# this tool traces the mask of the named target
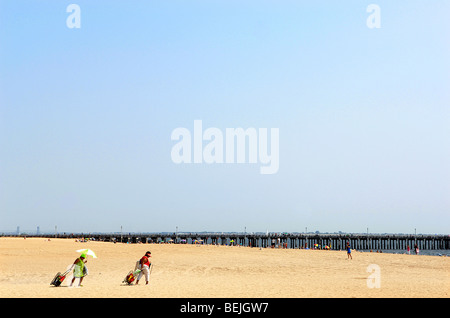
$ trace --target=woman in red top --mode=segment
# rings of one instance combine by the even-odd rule
[[[145,275],[146,283],[147,285],[149,281],[149,277],[150,273],[149,270],[151,263],[149,258],[151,257],[151,252],[149,251],[147,251],[144,256],[140,259],[140,267],[141,271],[138,276],[136,281],[136,285],[138,284],[140,279],[143,276],[141,275]]]

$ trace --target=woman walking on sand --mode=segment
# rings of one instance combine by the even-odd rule
[[[348,258],[347,259],[349,259],[349,258],[352,259],[351,250],[349,242],[348,241],[346,246],[347,250],[347,254]]]
[[[151,252],[149,251],[147,251],[145,255],[140,259],[139,264],[139,268],[141,271],[138,276],[136,281],[136,285],[138,285],[139,281],[144,274],[145,276],[146,284],[150,283],[149,282],[150,271],[149,271],[151,264],[151,262],[149,258],[151,257]]]
[[[84,252],[80,257],[76,259],[74,263],[72,265],[71,269],[74,269],[73,278],[69,286],[71,287],[73,284],[76,278],[78,278],[79,282],[78,286],[82,286],[81,284],[83,280],[83,279],[87,274],[87,268],[85,264],[87,262],[86,255]]]

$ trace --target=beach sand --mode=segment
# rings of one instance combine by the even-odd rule
[[[2,237],[0,241],[0,298],[73,298],[84,297],[107,298],[309,298],[354,298],[448,298],[450,290],[450,261],[448,257],[375,253],[352,251],[353,259],[348,261],[346,251],[335,251],[259,248],[228,246],[162,244],[128,244],[104,242],[77,242],[72,239],[20,238]],[[74,288],[67,285],[70,277],[59,287],[49,286],[57,272],[64,272],[80,254],[75,251],[83,248],[90,248],[98,255],[96,259],[88,256],[89,275],[84,279],[82,287]],[[147,250],[151,250],[153,267],[148,286],[143,278],[138,286],[128,286],[122,283],[127,273],[134,268],[135,263]],[[379,288],[368,288],[368,277],[375,274],[367,271],[373,263],[379,267]]]

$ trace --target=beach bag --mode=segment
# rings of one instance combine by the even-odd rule
[[[55,275],[54,279],[51,281],[50,285],[54,285],[56,287],[60,286],[64,280],[68,272],[67,270],[66,272],[62,274],[59,272]]]
[[[141,270],[138,270],[134,271],[130,271],[126,276],[123,282],[129,285],[130,285],[136,280],[136,276],[140,271]]]
[[[134,274],[132,273],[134,272],[130,272],[126,277],[126,283],[128,284],[132,284],[134,282],[135,278]]]
[[[58,272],[55,276],[53,280],[51,281],[50,285],[54,285],[56,287],[60,286],[63,281],[64,281],[65,277],[60,274],[62,273]]]

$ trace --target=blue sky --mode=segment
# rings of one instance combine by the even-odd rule
[[[228,1],[10,1],[0,0],[0,231],[29,230],[53,231],[56,225],[61,232],[125,231],[136,232],[181,231],[264,231],[303,232],[307,226],[308,231],[387,232],[449,233],[450,215],[450,23],[450,4],[447,0],[425,1]],[[279,172],[272,175],[260,175],[259,164],[176,164],[171,161],[172,131],[179,127],[193,128],[194,120],[202,120],[204,128],[280,128]],[[373,2],[381,8],[381,29],[368,29],[366,8]],[[81,10],[81,27],[71,29],[66,26],[67,5],[77,3]]]

